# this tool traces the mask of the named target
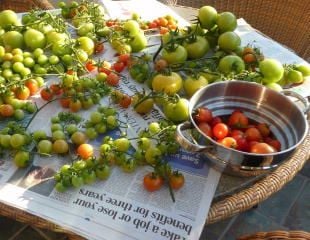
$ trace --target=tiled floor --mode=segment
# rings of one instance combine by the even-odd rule
[[[308,162],[301,172],[289,183],[284,188],[262,203],[256,208],[240,214],[232,218],[215,224],[209,225],[205,228],[199,240],[232,240],[241,235],[253,233],[260,231],[285,230],[301,230],[310,231],[310,162]],[[31,227],[4,217],[0,217],[0,240],[63,240],[67,239],[65,235]]]

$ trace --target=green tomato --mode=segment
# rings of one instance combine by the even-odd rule
[[[185,92],[188,97],[190,97],[197,91],[201,88],[209,84],[206,78],[201,75],[201,76],[197,77],[199,78],[197,79],[191,76],[189,76],[184,80],[183,87]]]
[[[302,64],[300,64],[296,66],[296,70],[300,71],[304,77],[310,76],[310,66],[308,65]]]
[[[201,27],[205,29],[211,29],[215,26],[218,16],[216,9],[210,6],[204,6],[200,8],[198,12],[198,17]]]
[[[188,111],[189,104],[188,100],[184,98],[180,98],[176,103],[170,102],[169,102],[165,105],[164,106],[164,113],[167,118],[168,119],[174,122],[182,122],[188,120],[189,116],[189,109]]]
[[[276,82],[280,81],[283,76],[284,72],[284,69],[282,65],[278,60],[274,59],[265,59],[259,63],[259,69],[263,76],[263,80],[262,81],[267,84],[268,83]]]
[[[128,31],[130,34],[131,35],[133,36],[139,33],[140,31],[140,27],[138,22],[134,20],[127,20],[124,24],[123,26],[124,30]]]
[[[23,110],[21,109],[16,109],[14,113],[14,118],[19,121],[24,119],[25,118],[25,114]]]
[[[195,41],[193,42],[186,42],[184,45],[185,49],[187,50],[188,58],[193,59],[195,59],[203,57],[209,50],[210,49],[208,41],[203,37],[201,36],[197,36]]]
[[[221,59],[218,67],[219,71],[227,75],[231,73],[239,73],[245,70],[245,66],[244,62],[240,57],[233,55],[229,55],[222,58]]]
[[[158,149],[160,148],[155,147],[151,147],[147,149],[145,153],[145,159],[148,164],[153,164],[151,165],[155,164],[160,161],[161,156],[162,158],[162,152]]]
[[[37,130],[33,132],[33,139],[38,142],[39,141],[47,138],[46,132],[43,130]]]
[[[30,160],[30,156],[29,152],[23,151],[19,151],[15,154],[14,158],[14,162],[17,167],[23,168],[27,166],[28,166]]]
[[[76,188],[80,188],[84,183],[83,178],[79,176],[75,175],[73,177],[72,175],[71,182],[72,186]]]
[[[23,48],[24,44],[24,39],[23,35],[19,32],[15,31],[8,31],[2,35],[2,39],[5,47],[13,49],[16,48]]]
[[[276,91],[279,92],[283,91],[283,88],[277,83],[269,83],[265,85],[266,87]]]
[[[52,133],[52,137],[53,141],[60,140],[60,139],[64,139],[66,138],[65,133],[61,130],[57,130],[53,132]]]
[[[3,148],[11,148],[11,142],[10,144],[11,136],[12,135],[2,133],[0,136],[0,143]]]
[[[121,168],[124,172],[129,173],[131,173],[135,171],[137,164],[135,160],[133,159],[128,159],[126,160],[121,163]]]
[[[78,35],[81,36],[86,36],[88,33],[93,31],[94,29],[95,28],[93,23],[87,22],[88,23],[84,23],[78,27],[77,32]]]
[[[93,54],[95,45],[92,39],[88,38],[90,37],[82,36],[84,37],[80,37],[77,39],[77,43],[78,47],[79,48],[86,52],[88,56],[92,55]]]
[[[26,46],[33,50],[37,48],[44,48],[46,44],[46,40],[45,35],[41,32],[37,30],[33,29],[28,29],[24,34],[24,39]]]
[[[217,20],[217,24],[220,31],[221,32],[226,32],[231,31],[231,32],[235,30],[237,26],[237,20],[234,14],[230,12],[223,12],[219,14]]]
[[[15,133],[17,134],[13,134],[10,139],[10,143],[12,148],[18,149],[22,147],[25,143],[25,136],[21,134]]]
[[[147,40],[143,32],[140,32],[136,34],[132,36],[131,35],[132,39],[129,43],[132,52],[139,52],[144,49],[147,45]]]
[[[114,140],[113,144],[115,147],[117,151],[123,152],[127,152],[130,146],[130,141],[128,139],[124,137],[125,138],[119,138],[115,140]]]
[[[98,179],[103,180],[104,180],[108,179],[111,173],[111,168],[107,165],[100,165],[100,166],[96,168],[95,172]]]
[[[181,63],[185,62],[188,56],[187,50],[183,47],[183,46],[179,45],[175,49],[171,51],[167,49],[163,49],[161,54],[163,59],[167,61],[170,64]]]
[[[70,55],[72,53],[72,49],[66,44],[60,41],[58,42],[53,43],[52,48],[52,53],[58,56]]]
[[[221,49],[229,52],[232,51],[236,50],[240,45],[241,44],[241,40],[239,36],[234,32],[229,31],[224,33],[223,33],[219,36],[218,40],[218,44]]]
[[[302,83],[304,80],[303,74],[300,71],[292,69],[288,71],[285,75],[286,80],[290,83]]]
[[[157,75],[153,78],[152,83],[152,87],[155,92],[163,92],[169,95],[172,95],[178,92],[182,87],[183,83],[182,79],[179,74],[176,73],[172,71],[170,75],[160,74]]]
[[[91,184],[95,182],[96,178],[96,174],[94,170],[90,170],[86,171],[83,171],[82,173],[82,177],[85,184]]]
[[[45,140],[40,140],[40,141],[37,146],[38,152],[41,154],[50,154],[52,151],[52,142],[48,140],[43,139]]]
[[[19,23],[17,15],[14,11],[10,10],[4,10],[0,12],[0,27],[6,29],[12,25],[17,25]]]

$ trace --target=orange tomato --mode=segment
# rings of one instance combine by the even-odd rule
[[[0,105],[0,115],[4,117],[11,117],[14,113],[14,108],[9,104],[4,104]]]
[[[92,145],[85,143],[83,144],[81,144],[77,149],[77,153],[81,158],[85,160],[93,156],[94,150],[92,146]]]

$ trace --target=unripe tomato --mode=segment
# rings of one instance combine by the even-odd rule
[[[179,74],[173,72],[172,71],[170,75],[159,74],[154,77],[152,81],[152,87],[155,92],[163,92],[169,95],[172,95],[176,93],[181,89],[183,84],[182,79]]]

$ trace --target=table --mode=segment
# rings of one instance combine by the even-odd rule
[[[251,208],[267,198],[271,195],[279,190],[296,175],[310,156],[310,133],[308,133],[307,137],[298,149],[288,161],[272,172],[263,176],[253,177],[248,179],[223,175],[220,181],[215,198],[209,212],[206,224],[217,222]],[[0,203],[0,215],[6,216],[35,226],[59,232],[67,233],[70,239],[80,239],[82,238],[58,225],[50,222],[44,219],[7,205]],[[186,18],[192,16],[196,13],[196,9],[177,7],[173,7],[180,15]],[[226,186],[229,182],[230,186]],[[240,187],[240,182],[243,185]]]

